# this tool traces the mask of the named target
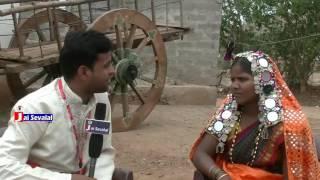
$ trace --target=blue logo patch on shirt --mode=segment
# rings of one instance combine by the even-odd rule
[[[14,120],[14,121],[19,122],[27,121],[34,122],[52,122],[53,120],[53,114],[25,114],[22,112],[14,112],[13,116]]]
[[[99,134],[109,134],[110,130],[110,122],[105,121],[103,120],[87,119],[85,125],[85,131],[90,133]]]

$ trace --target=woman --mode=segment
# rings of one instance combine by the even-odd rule
[[[275,64],[268,55],[258,52],[245,52],[235,56],[231,69],[231,92],[224,101],[222,107],[217,111],[208,125],[195,143],[190,153],[190,157],[196,168],[210,179],[225,180],[248,180],[265,179],[269,180],[284,179],[308,179],[313,180],[320,179],[320,169],[316,154],[312,133],[305,116],[301,111],[301,107],[293,95],[288,88]]]

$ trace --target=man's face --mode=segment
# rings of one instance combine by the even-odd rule
[[[93,93],[100,93],[105,92],[107,91],[112,78],[115,74],[115,70],[112,63],[112,59],[111,52],[107,52],[109,53],[102,53],[98,54],[96,63],[94,64],[92,72],[91,77],[89,84],[90,87],[88,88],[92,89]]]

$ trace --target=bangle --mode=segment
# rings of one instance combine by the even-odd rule
[[[209,173],[211,176],[212,174],[214,178],[217,179],[217,177],[219,174],[219,173],[223,172],[221,173],[225,174],[224,171],[223,171],[219,168],[213,165],[209,168]]]
[[[219,180],[224,177],[229,175],[225,173],[223,174],[216,179]]]

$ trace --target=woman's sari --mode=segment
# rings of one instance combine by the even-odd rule
[[[311,130],[305,115],[302,112],[301,107],[287,86],[280,73],[275,63],[269,57],[268,61],[272,64],[272,70],[276,87],[278,91],[281,104],[281,122],[267,128],[269,135],[267,139],[261,138],[259,140],[255,157],[252,164],[247,165],[252,159],[252,149],[255,149],[256,138],[259,133],[259,120],[244,130],[240,130],[234,142],[232,157],[233,163],[230,160],[229,149],[230,151],[234,130],[228,135],[228,139],[225,144],[225,150],[222,154],[217,153],[217,157],[215,157],[215,162],[235,180],[249,180],[268,179],[272,180],[283,179],[283,161],[285,157],[288,177],[289,180],[298,179],[306,179],[315,180],[320,179],[320,168],[316,153],[315,146]],[[208,130],[207,127],[201,134],[194,144],[190,153],[191,159],[197,147]],[[227,105],[230,98],[226,98],[223,104],[215,114],[210,122],[208,126],[214,124],[217,120],[217,113],[221,113],[221,109]],[[257,52],[248,52],[252,54]]]

